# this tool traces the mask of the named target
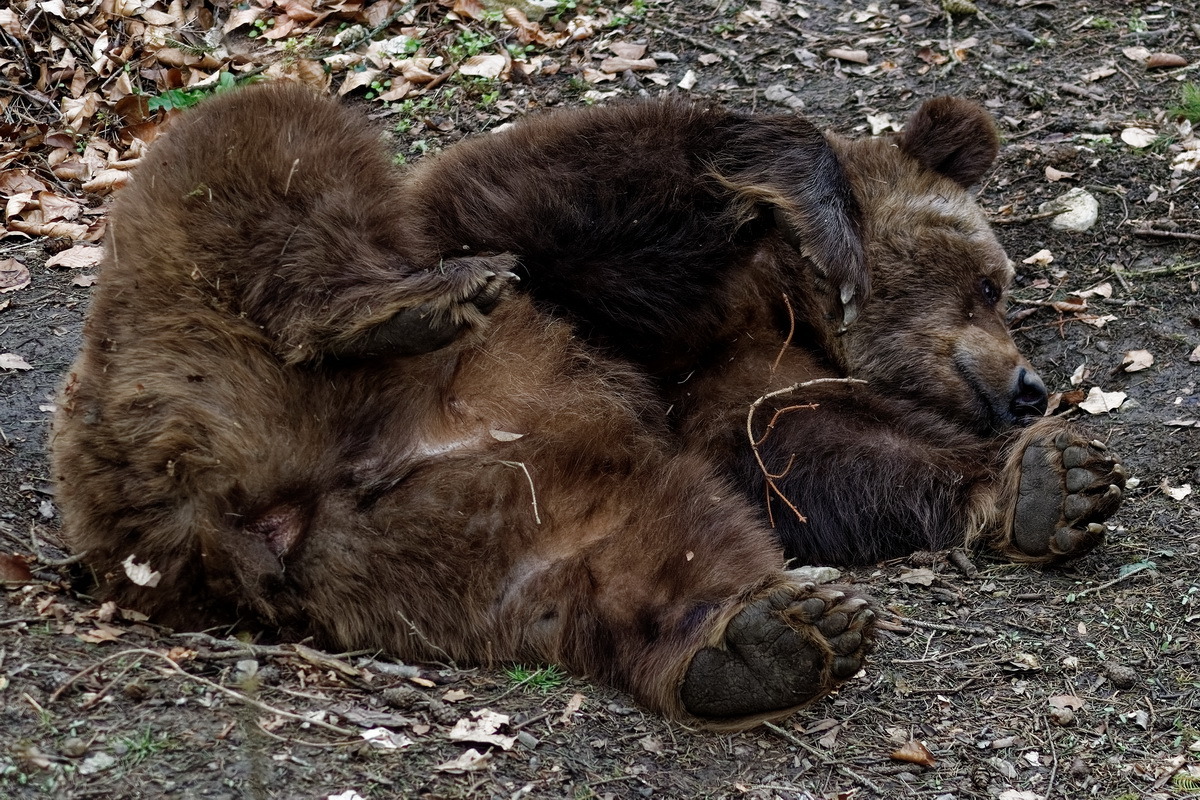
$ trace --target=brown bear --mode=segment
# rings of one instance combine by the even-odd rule
[[[1125,476],[1115,456],[1059,419],[1032,422],[1046,410],[1045,385],[1017,350],[1005,324],[1004,297],[1015,273],[968,190],[992,166],[999,140],[987,112],[964,99],[940,98],[922,104],[899,135],[854,142],[835,135],[821,137],[794,116],[751,116],[669,102],[586,109],[531,118],[501,132],[456,145],[410,170],[405,184],[423,206],[416,234],[425,259],[507,251],[518,255],[521,287],[549,312],[570,319],[588,340],[648,370],[686,447],[717,463],[762,510],[792,558],[804,563],[855,564],[978,540],[1022,561],[1051,561],[1084,554],[1102,539],[1104,521],[1120,504]]]
[[[336,648],[384,650],[403,658],[552,663],[621,688],[668,716],[736,728],[783,715],[825,693],[861,669],[874,619],[866,600],[847,589],[815,587],[786,571],[778,539],[704,457],[676,451],[660,402],[639,371],[583,345],[568,326],[506,289],[512,258],[472,254],[430,261],[414,258],[409,237],[420,208],[393,171],[379,139],[358,116],[299,88],[261,87],[216,97],[178,119],[153,147],[112,210],[106,254],[78,356],[61,392],[51,447],[65,534],[93,567],[105,596],[171,624],[194,627],[244,616]]]

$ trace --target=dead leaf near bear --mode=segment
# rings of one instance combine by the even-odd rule
[[[571,671],[627,690],[647,706],[677,718],[718,727],[741,727],[783,715],[829,692],[861,668],[872,639],[873,615],[866,599],[847,588],[813,585],[786,572],[779,540],[702,457],[677,452],[658,398],[638,370],[582,345],[567,323],[537,311],[529,298],[509,292],[513,256],[472,254],[429,262],[413,260],[410,203],[377,136],[358,115],[298,88],[261,87],[209,100],[157,141],[115,204],[101,276],[86,325],[84,348],[66,378],[54,424],[52,455],[65,534],[95,570],[103,596],[168,624],[197,628],[238,617],[334,648],[382,650],[407,659],[560,664]]]
[[[670,423],[686,448],[712,461],[762,513],[796,563],[848,565],[979,541],[1019,561],[1049,562],[1082,555],[1102,541],[1105,520],[1121,502],[1125,474],[1116,457],[1071,423],[1041,418],[1048,402],[1042,380],[1015,347],[1003,313],[1014,270],[968,190],[992,167],[999,137],[988,113],[972,102],[945,97],[922,103],[898,135],[854,141],[817,131],[794,115],[755,116],[667,101],[537,115],[503,131],[457,145],[413,167],[405,181],[425,206],[419,240],[428,261],[457,254],[508,252],[519,255],[519,287],[594,343],[645,368],[670,410]]]

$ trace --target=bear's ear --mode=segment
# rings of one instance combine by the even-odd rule
[[[900,148],[927,168],[945,175],[965,188],[969,188],[978,182],[993,163],[999,151],[999,138],[991,116],[979,105],[963,99],[951,97],[940,97],[924,103],[907,123],[900,138]]]

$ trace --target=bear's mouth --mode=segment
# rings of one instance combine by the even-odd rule
[[[1014,413],[1019,407],[1012,407],[1007,391],[998,394],[974,372],[970,360],[957,353],[953,359],[956,371],[970,390],[973,397],[975,409],[974,417],[979,428],[986,433],[999,433],[1016,426],[1028,425],[1032,420],[1033,414],[1032,408],[1029,415]]]

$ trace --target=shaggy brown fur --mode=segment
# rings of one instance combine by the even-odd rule
[[[940,97],[921,106],[898,137],[852,142],[833,135],[818,140],[794,117],[748,117],[672,103],[631,105],[547,115],[456,147],[415,167],[406,183],[422,199],[426,256],[507,251],[521,256],[522,288],[551,309],[568,316],[593,340],[650,369],[687,446],[720,464],[767,513],[790,556],[807,563],[866,563],[918,549],[940,549],[978,536],[1022,560],[1046,561],[1084,553],[1100,540],[1103,520],[1119,505],[1124,476],[1116,460],[1063,423],[1043,422],[1018,435],[1012,429],[1041,415],[1047,402],[1042,381],[1017,351],[1005,325],[1003,295],[1014,273],[967,190],[990,168],[998,150],[997,134],[985,111],[966,101]],[[838,271],[826,242],[853,242],[864,240],[871,299],[827,279]],[[1066,468],[1060,456],[1069,447],[1085,448],[1077,467]],[[755,399],[779,391],[757,408],[749,435],[746,415]],[[816,240],[811,225],[843,227]],[[864,379],[865,386],[823,382],[830,379]],[[1024,457],[1031,443],[1044,458]]]
[[[66,535],[99,574],[103,595],[172,624],[196,627],[242,615],[340,649],[379,648],[404,658],[554,663],[628,690],[653,709],[712,725],[737,727],[781,715],[823,694],[861,668],[873,620],[864,599],[833,587],[811,587],[785,572],[778,540],[697,455],[672,455],[661,407],[636,371],[581,347],[567,324],[536,312],[527,298],[502,293],[510,258],[476,256],[423,263],[410,252],[408,205],[373,134],[357,116],[299,89],[265,87],[216,98],[182,117],[152,149],[112,213],[107,256],[85,331],[85,346],[66,381],[55,420],[52,455]],[[129,565],[156,570],[158,582],[133,582]]]

